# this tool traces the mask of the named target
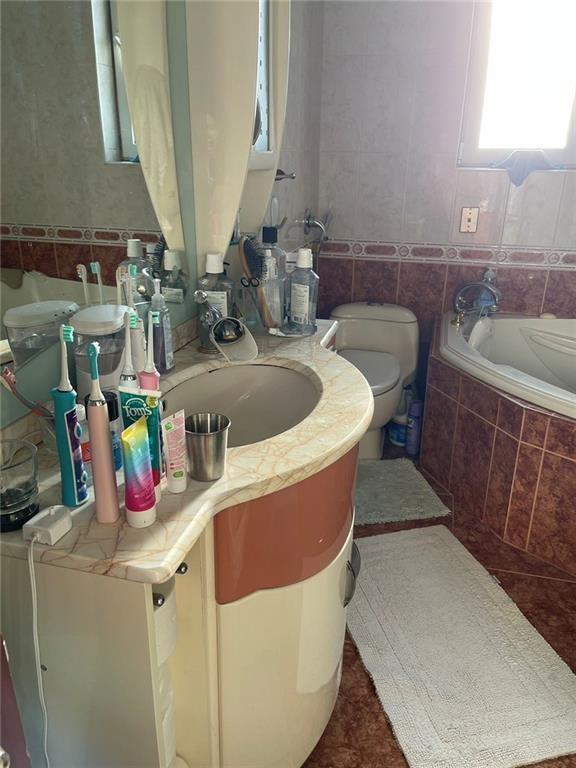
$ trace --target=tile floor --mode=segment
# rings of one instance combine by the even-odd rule
[[[534,626],[572,669],[576,671],[576,578],[502,542],[483,523],[457,518],[432,520],[357,526],[355,532],[355,538],[426,525],[445,524],[490,573],[494,575],[511,598]],[[407,768],[407,764],[353,642],[348,636],[345,645],[341,688],[332,717],[320,741],[303,768]],[[576,768],[576,755],[540,762],[532,768]],[[451,506],[449,495],[438,493],[447,506]],[[396,458],[392,454],[385,458]]]

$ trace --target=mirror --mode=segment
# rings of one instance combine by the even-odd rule
[[[75,272],[78,264],[87,266],[89,302],[98,303],[101,297],[89,264],[100,263],[103,302],[116,302],[116,268],[125,257],[128,238],[139,238],[148,249],[156,244],[162,230],[170,246],[181,252],[182,269],[187,275],[188,289],[184,303],[168,303],[174,329],[191,319],[196,309],[192,299],[196,278],[193,191],[177,187],[167,74],[171,63],[167,48],[169,36],[174,58],[180,56],[187,40],[173,33],[179,22],[162,11],[164,3],[153,2],[117,4],[102,0],[66,3],[15,0],[3,6],[2,31],[2,263],[0,303],[2,314],[11,307],[59,298],[85,305],[83,287]],[[141,144],[141,161],[122,152],[121,124],[127,117],[118,93],[119,62],[126,72],[137,70],[136,89],[126,91],[137,105],[140,123],[132,126]],[[38,377],[38,361],[33,357],[17,369],[17,381],[29,398],[45,401],[57,380],[57,349],[47,364],[42,358],[43,376]],[[140,6],[130,39],[124,42],[120,63],[114,53],[123,5]],[[2,427],[24,414],[12,397],[2,390]],[[133,51],[137,41],[150,54],[146,78]],[[188,98],[179,100],[185,113],[176,116],[183,126],[189,125]],[[181,222],[179,200],[184,199],[187,222]],[[182,156],[180,165],[191,173],[191,161]],[[180,143],[190,151],[189,128],[187,140]],[[168,180],[170,192],[161,199]],[[1,351],[6,361],[5,340]]]

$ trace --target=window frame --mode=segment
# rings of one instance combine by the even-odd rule
[[[488,64],[492,2],[474,2],[465,95],[457,160],[458,167],[479,168],[495,167],[515,151],[524,151],[516,147],[502,148],[479,148],[479,140]],[[569,126],[567,143],[564,148],[542,150],[555,169],[576,169],[576,99],[575,97]]]

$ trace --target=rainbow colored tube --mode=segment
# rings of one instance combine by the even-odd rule
[[[143,416],[122,432],[121,438],[124,463],[126,516],[128,524],[137,528],[149,526],[156,520],[155,490],[152,469],[146,418]]]
[[[127,428],[137,421],[140,417],[144,416],[146,420],[154,484],[156,491],[157,501],[160,501],[160,486],[162,475],[162,460],[160,442],[160,427],[159,406],[161,394],[157,391],[119,387],[121,408],[123,424]]]

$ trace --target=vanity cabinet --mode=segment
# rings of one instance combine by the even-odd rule
[[[332,711],[339,687],[346,617],[345,602],[350,590],[354,483],[357,452],[356,448],[316,474],[271,494],[220,511],[209,524],[174,576],[160,585],[107,577],[104,567],[85,572],[47,562],[36,562],[41,658],[49,727],[48,750],[52,766],[69,768],[299,768],[320,738]],[[34,767],[43,767],[42,724],[34,661],[30,580],[26,559],[2,556],[2,633],[5,639],[17,697]]]

